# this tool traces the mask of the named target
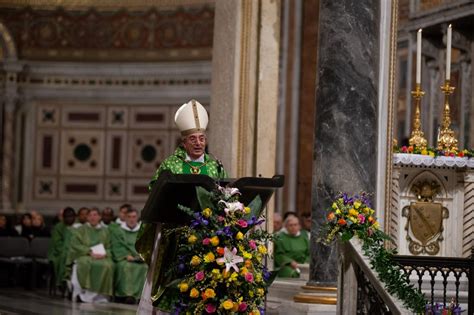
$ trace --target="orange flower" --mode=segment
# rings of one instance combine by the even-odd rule
[[[330,212],[327,217],[328,221],[330,221],[334,219],[335,217],[335,216],[334,212]]]
[[[413,146],[409,146],[408,148],[408,152],[410,152],[410,153],[414,151],[414,147]]]
[[[370,217],[369,215],[368,222],[372,224],[375,220],[374,219],[371,215]]]
[[[342,225],[346,225],[348,223],[343,219],[342,218],[338,220],[337,223],[338,224],[342,226]]]
[[[250,268],[252,264],[251,260],[246,260],[245,263],[245,267]]]
[[[216,251],[218,255],[223,256],[224,254],[224,248],[221,247],[217,247]]]

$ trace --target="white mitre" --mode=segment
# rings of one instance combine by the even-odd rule
[[[186,136],[198,132],[205,132],[208,124],[208,114],[205,108],[199,103],[194,99],[182,105],[177,111],[174,119],[177,126],[180,131],[182,136]]]

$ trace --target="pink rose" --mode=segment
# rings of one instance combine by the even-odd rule
[[[207,313],[211,314],[215,312],[216,310],[216,306],[213,304],[209,304],[211,303],[207,304],[206,303],[205,309]]]
[[[246,228],[248,225],[247,221],[243,220],[244,219],[239,219],[237,223],[237,224],[243,228]]]
[[[224,221],[225,218],[223,216],[219,216],[218,215],[217,220],[220,222]]]
[[[247,304],[244,302],[243,302],[239,304],[238,309],[239,312],[245,312],[247,309]]]
[[[254,250],[257,248],[256,242],[254,240],[250,240],[249,243],[250,248]]]
[[[209,238],[205,238],[204,240],[203,238],[202,244],[205,245],[209,245],[210,243],[210,239]]]
[[[248,282],[253,282],[254,278],[252,273],[249,272],[245,274],[245,280]]]
[[[196,281],[202,281],[204,279],[204,275],[205,275],[203,271],[198,271],[200,272],[196,273],[195,277]]]
[[[358,215],[359,221],[362,225],[365,221],[365,216],[361,214]]]

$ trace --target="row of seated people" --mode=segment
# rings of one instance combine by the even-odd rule
[[[0,214],[0,236],[4,236],[13,237],[20,236],[25,237],[31,240],[35,237],[50,237],[50,230],[45,223],[44,218],[41,214],[34,210],[29,213],[22,214],[22,215],[17,225],[12,224],[7,216],[3,214]]]
[[[52,240],[48,256],[53,265],[56,285],[69,290],[73,299],[80,302],[107,302],[113,296],[117,302],[134,303],[140,298],[146,276],[147,266],[135,250],[135,242],[140,226],[138,211],[129,205],[123,205],[120,210],[118,219],[114,220],[113,209],[107,208],[101,212],[96,208],[81,208],[78,212],[77,221],[75,210],[69,207],[64,209],[62,221],[53,227],[52,234]]]

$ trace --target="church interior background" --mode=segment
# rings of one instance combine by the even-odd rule
[[[127,202],[141,209],[148,195],[148,182],[161,161],[173,152],[181,137],[173,119],[176,108],[193,98],[202,103],[210,112],[209,150],[222,160],[232,177],[284,174],[286,185],[275,196],[271,210],[282,214],[288,211],[313,214],[313,225],[319,226],[322,219],[315,217],[315,143],[325,141],[317,137],[317,93],[320,46],[318,38],[323,0],[246,1],[182,0],[93,1],[3,0],[0,4],[0,122],[0,212],[13,217],[35,209],[50,220],[63,207],[98,206],[115,208]],[[414,88],[416,61],[416,30],[423,28],[422,88],[426,93],[421,102],[421,128],[430,146],[435,147],[443,114],[443,95],[439,88],[444,82],[446,27],[453,24],[451,83],[456,89],[450,100],[452,125],[461,149],[474,149],[474,73],[471,68],[474,57],[474,2],[467,0],[397,0],[389,3],[397,8],[395,69],[393,76],[393,110],[390,130],[382,131],[388,125],[377,116],[372,127],[378,135],[387,135],[383,147],[374,142],[373,153],[378,154],[387,147],[391,155],[392,139],[400,146],[408,145],[415,109],[411,93]],[[410,192],[413,182],[436,179],[444,189],[439,200],[449,209],[451,217],[445,219],[440,255],[469,258],[474,242],[474,202],[470,201],[474,178],[469,168],[440,166],[434,170],[424,170],[440,176],[420,175],[422,166],[408,166],[389,157],[384,167],[389,179],[380,184],[374,176],[372,187],[379,186],[376,204],[386,209],[381,212],[384,229],[390,233],[403,254],[413,255],[405,238],[407,221],[401,209],[417,198]],[[295,288],[292,284],[282,284],[281,297]],[[312,261],[307,282],[317,281]],[[239,26],[231,25],[234,18],[247,22]],[[226,75],[235,77],[231,83],[225,84]],[[374,7],[377,14],[385,2]],[[313,260],[320,254],[312,253]]]

